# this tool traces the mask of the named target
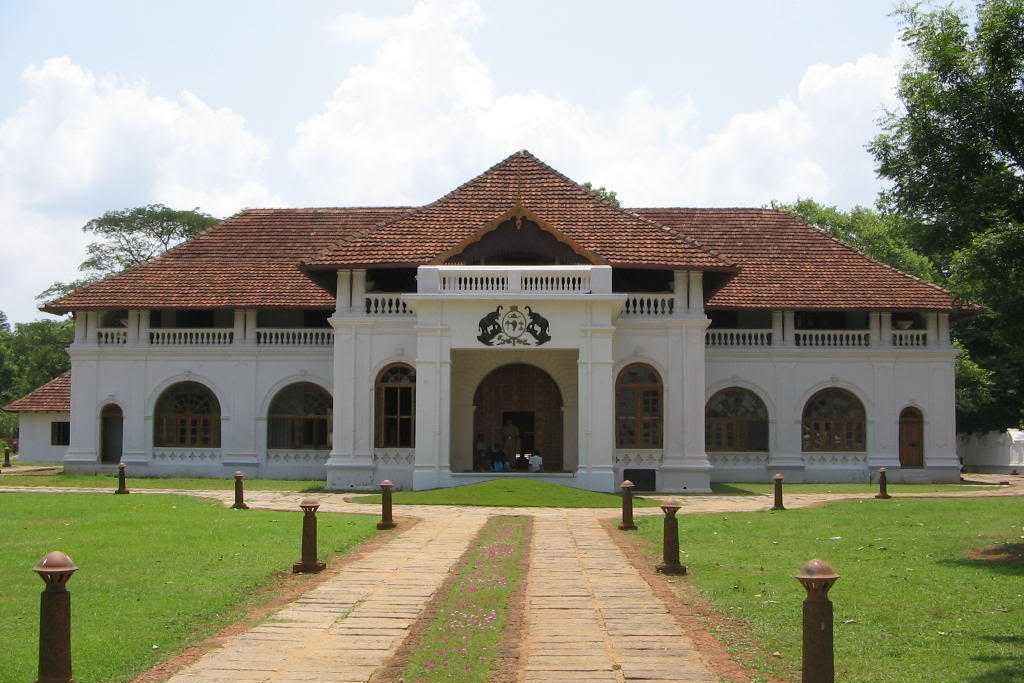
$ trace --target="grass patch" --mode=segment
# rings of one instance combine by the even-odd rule
[[[878,483],[784,483],[784,493],[810,493],[817,494],[834,493],[838,494],[855,493],[878,493]],[[895,483],[889,482],[888,487],[889,494],[910,493],[936,493],[968,492],[1000,487],[996,485],[961,483],[940,484],[922,483]],[[773,493],[774,485],[770,483],[711,483],[712,493],[727,495],[767,495]]]
[[[60,473],[39,475],[29,474],[5,474],[0,477],[0,486],[51,487],[117,488],[117,474],[74,474]],[[216,490],[233,490],[234,484],[233,477],[214,478],[158,477],[133,477],[129,466],[127,481],[128,488],[149,489]],[[325,481],[301,480],[245,479],[245,490],[293,491],[306,492],[324,491]]]
[[[301,513],[229,510],[214,502],[173,495],[120,496],[85,493],[45,496],[29,493],[0,493],[0,536],[3,540],[0,568],[4,586],[0,594],[0,616],[4,642],[0,683],[19,683],[36,680],[39,596],[43,584],[30,567],[47,552],[58,548],[68,553],[80,568],[68,585],[72,594],[74,678],[80,683],[125,681],[242,617],[246,609],[271,599],[275,573],[288,571],[299,554]],[[374,534],[375,518],[362,515],[319,514],[320,556],[346,552]]]
[[[614,508],[622,506],[620,495],[584,490],[537,480],[517,479],[497,479],[461,486],[420,491],[401,491],[393,493],[393,502],[397,505],[443,505],[513,507],[603,508]],[[353,496],[352,501],[358,503],[380,503],[380,494]],[[659,503],[634,497],[634,505],[640,507],[653,507]]]
[[[977,549],[1018,545],[1024,533],[1020,517],[1020,499],[991,499],[861,501],[834,503],[824,507],[785,511],[681,516],[680,527],[685,562],[693,573],[688,580],[726,616],[746,624],[760,646],[749,652],[724,629],[715,633],[747,664],[766,674],[791,677],[798,672],[800,655],[800,605],[805,592],[792,577],[803,562],[816,556],[831,561],[841,577],[830,594],[835,606],[836,679],[854,683],[966,681],[977,683],[1024,682],[1024,563],[994,562],[979,556]],[[661,519],[639,517],[640,534],[653,559],[660,557]],[[781,658],[766,655],[779,651]]]
[[[509,603],[522,580],[522,561],[529,518],[505,516],[491,518],[483,527],[470,549],[458,574],[441,600],[434,618],[425,629],[412,650],[401,680],[407,683],[437,683],[457,681],[461,683],[486,683],[497,660],[499,644],[505,629]]]

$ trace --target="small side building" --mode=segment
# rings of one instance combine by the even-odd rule
[[[1002,432],[993,431],[979,434],[963,434],[958,436],[958,451],[966,471],[984,473],[1024,473],[1024,429],[1009,429]]]
[[[67,371],[23,397],[3,407],[4,411],[18,413],[18,428],[17,455],[19,463],[61,463],[66,454],[70,439],[71,371]]]

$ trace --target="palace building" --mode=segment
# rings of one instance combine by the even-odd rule
[[[5,408],[21,415],[20,451],[25,459],[61,458],[68,471],[101,471],[123,461],[138,475],[224,476],[241,469],[247,476],[325,479],[331,489],[365,489],[386,478],[402,488],[426,489],[500,477],[532,477],[609,492],[625,477],[655,491],[707,491],[713,481],[766,481],[778,471],[790,481],[865,481],[883,465],[891,480],[956,481],[959,474],[954,421],[954,350],[949,337],[950,293],[868,258],[782,210],[756,209],[617,208],[522,150],[425,207],[247,209],[151,262],[78,290],[42,308],[75,316],[70,373]]]

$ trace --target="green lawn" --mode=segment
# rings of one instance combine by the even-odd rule
[[[437,613],[416,642],[401,680],[407,683],[487,683],[497,657],[499,643],[505,629],[508,607],[511,597],[519,587],[523,573],[521,568],[528,517],[492,517],[484,526],[473,544],[457,577],[441,600]]]
[[[878,489],[877,483],[784,483],[784,493],[877,493]],[[945,484],[913,483],[888,483],[888,490],[890,494],[908,493],[965,492],[998,488],[997,485],[958,483]],[[774,483],[712,483],[712,493],[727,495],[764,495],[773,493]]]
[[[0,493],[0,578],[0,622],[3,626],[0,683],[23,683],[36,679],[39,596],[43,583],[30,568],[47,552],[58,548],[69,554],[80,568],[68,583],[72,597],[74,678],[80,683],[125,681],[240,617],[245,607],[269,599],[268,590],[253,598],[253,592],[270,585],[276,572],[287,572],[299,554],[301,512],[233,511],[213,502],[172,495],[120,496],[87,493],[55,495]],[[319,520],[320,557],[344,552],[374,534],[375,517],[321,513]]]
[[[718,635],[759,671],[799,678],[800,640],[800,605],[805,593],[792,577],[803,562],[816,556],[830,561],[842,577],[830,593],[835,605],[836,679],[850,683],[933,683],[937,681],[967,681],[975,683],[1024,682],[1024,534],[1020,498],[944,500],[938,499],[842,502],[819,508],[786,511],[682,516],[680,524],[681,543],[692,583],[725,614],[746,623],[759,646],[751,651],[725,631]],[[1019,560],[1001,563],[969,559],[968,550],[1015,543]],[[657,518],[640,518],[637,523],[653,559],[660,556],[661,523]]]
[[[513,507],[610,508],[622,506],[619,495],[584,490],[537,480],[516,478],[512,479],[496,479],[462,486],[421,491],[398,491],[393,494],[394,505],[447,505]],[[359,503],[380,503],[380,494],[353,496],[352,501]],[[656,502],[638,498],[634,502],[637,507],[658,506]]]
[[[117,488],[117,474],[98,475],[61,473],[49,475],[36,475],[28,474],[12,475],[6,474],[0,475],[0,486],[19,486],[38,487],[42,486]],[[150,489],[159,488],[202,490],[231,490],[235,486],[232,478],[135,477],[129,467],[127,481],[128,488]],[[324,490],[325,481],[302,480],[246,479],[244,488],[254,490],[293,491],[311,492]]]

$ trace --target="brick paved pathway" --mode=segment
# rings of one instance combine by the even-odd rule
[[[344,567],[341,572],[272,615],[267,621],[235,637],[171,677],[168,683],[340,683],[363,682],[394,653],[412,624],[487,518],[477,514],[461,514],[447,520],[426,520]]]
[[[525,637],[520,682],[525,683],[599,683],[643,680],[649,683],[710,683],[718,680],[709,670],[668,610],[613,542],[595,516],[577,513],[536,518],[526,592]]]

